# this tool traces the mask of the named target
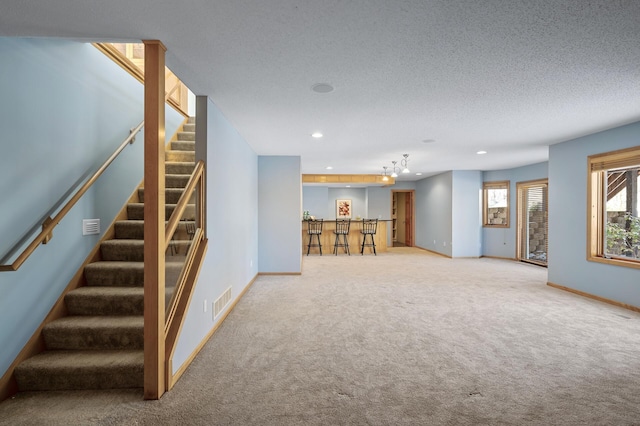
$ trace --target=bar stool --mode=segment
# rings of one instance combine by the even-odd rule
[[[307,220],[309,238],[307,256],[309,255],[310,249],[312,247],[319,247],[320,255],[322,255],[322,251],[320,239],[320,236],[322,232],[323,219],[317,219],[313,220]],[[317,239],[317,244],[314,244],[313,241],[314,235]]]
[[[364,255],[364,246],[369,246],[373,248],[374,255],[377,255],[375,246],[374,237],[375,233],[376,235],[377,225],[378,219],[364,219],[362,224],[362,228],[361,232],[363,235],[363,240],[361,250],[361,254]],[[370,236],[371,243],[367,243],[367,236]]]
[[[334,232],[335,236],[334,247],[334,253],[337,257],[338,247],[344,247],[346,254],[350,255],[348,240],[348,236],[350,227],[350,219],[336,219],[336,228]],[[344,237],[343,238],[343,243],[340,243],[340,236]]]

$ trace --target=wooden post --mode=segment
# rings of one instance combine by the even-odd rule
[[[164,167],[165,151],[165,120],[164,105],[165,83],[165,46],[157,40],[144,41],[145,49],[144,116],[145,125],[144,130],[144,183],[145,191],[144,214],[144,399],[159,399],[165,391],[164,323],[165,319],[164,301],[165,293],[165,171]]]

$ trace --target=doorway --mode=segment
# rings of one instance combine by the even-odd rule
[[[544,266],[547,266],[548,258],[548,179],[517,183],[517,256],[519,260]]]
[[[392,205],[391,214],[392,224],[391,229],[392,243],[392,247],[412,247],[414,244],[414,206],[415,190],[392,190]]]

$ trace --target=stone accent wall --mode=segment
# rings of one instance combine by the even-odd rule
[[[487,208],[487,225],[507,225],[507,216],[508,214],[507,207],[498,207],[494,208]]]
[[[545,225],[547,218],[547,212],[535,209],[529,211],[529,258],[546,262],[547,230]]]

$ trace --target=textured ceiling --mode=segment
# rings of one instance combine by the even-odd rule
[[[159,39],[168,47],[167,64],[196,94],[209,96],[259,155],[302,155],[302,173],[326,173],[325,166],[334,166],[332,173],[378,173],[408,152],[411,172],[423,172],[425,176],[452,169],[492,170],[546,161],[550,144],[640,120],[640,1],[608,0],[431,0],[313,0],[196,0],[190,1],[112,0],[105,2],[78,0],[0,0],[0,35],[60,37],[98,41]],[[336,90],[326,94],[315,93],[310,86],[322,82],[330,83]],[[326,136],[317,142],[309,135],[318,130]],[[478,150],[489,151],[485,156],[475,155]],[[412,174],[399,180],[419,178]]]

